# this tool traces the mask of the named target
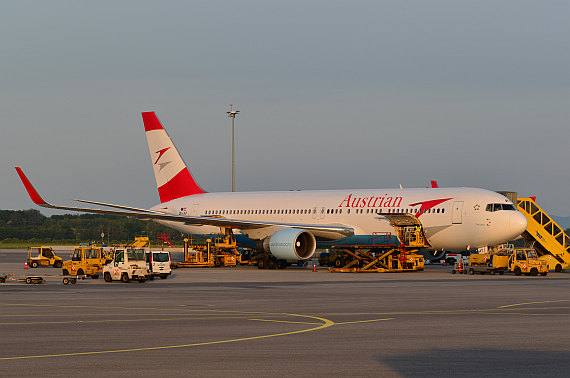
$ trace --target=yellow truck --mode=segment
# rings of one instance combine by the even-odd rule
[[[43,247],[28,247],[28,256],[26,262],[29,267],[34,268],[41,266],[52,266],[56,268],[62,268],[62,258],[56,255],[51,247]]]
[[[518,276],[523,274],[533,276],[541,275],[545,277],[548,273],[548,262],[539,259],[535,250],[528,248],[516,248],[512,251],[508,252],[499,252],[495,254],[470,254],[468,272],[472,275],[477,272],[483,274],[488,273],[493,275],[497,273],[502,274],[508,271],[512,272]]]
[[[97,279],[102,272],[103,266],[113,259],[104,251],[102,247],[88,246],[79,246],[81,247],[76,247],[71,255],[71,260],[65,261],[62,267],[64,276],[70,275],[71,276],[89,276],[93,279]]]

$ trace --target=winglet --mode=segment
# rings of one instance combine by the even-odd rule
[[[20,167],[15,167],[16,170],[18,174],[30,197],[35,204],[42,206],[49,206],[49,204],[43,200],[23,172]]]

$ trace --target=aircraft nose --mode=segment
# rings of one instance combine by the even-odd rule
[[[517,211],[510,214],[510,216],[509,223],[511,232],[517,236],[522,234],[526,229],[528,224],[526,217],[521,213],[521,212]]]

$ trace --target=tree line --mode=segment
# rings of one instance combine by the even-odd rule
[[[113,215],[95,214],[70,214],[45,216],[35,209],[27,210],[0,210],[0,242],[21,241],[65,241],[74,243],[95,241],[102,242],[101,234],[104,233],[103,241],[109,244],[128,243],[133,241],[136,236],[148,236],[152,241],[156,240],[157,234],[162,233],[170,234],[170,241],[178,244],[182,243],[184,236],[179,232],[151,221],[144,221],[133,218]]]

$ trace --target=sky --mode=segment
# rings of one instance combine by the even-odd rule
[[[433,0],[387,1],[290,0],[286,1],[31,1],[3,2],[0,14],[0,122],[0,209],[38,209],[28,197],[13,167],[20,166],[48,202],[73,206],[76,198],[150,208],[159,202],[140,112],[155,110],[201,187],[210,192],[231,191],[231,121],[226,114],[231,103],[241,112],[236,119],[236,187],[238,191],[276,190],[423,187],[433,180],[446,187],[466,186],[519,192],[519,196],[537,196],[537,202],[551,215],[570,216],[568,193],[570,177],[570,22],[570,1]]]

